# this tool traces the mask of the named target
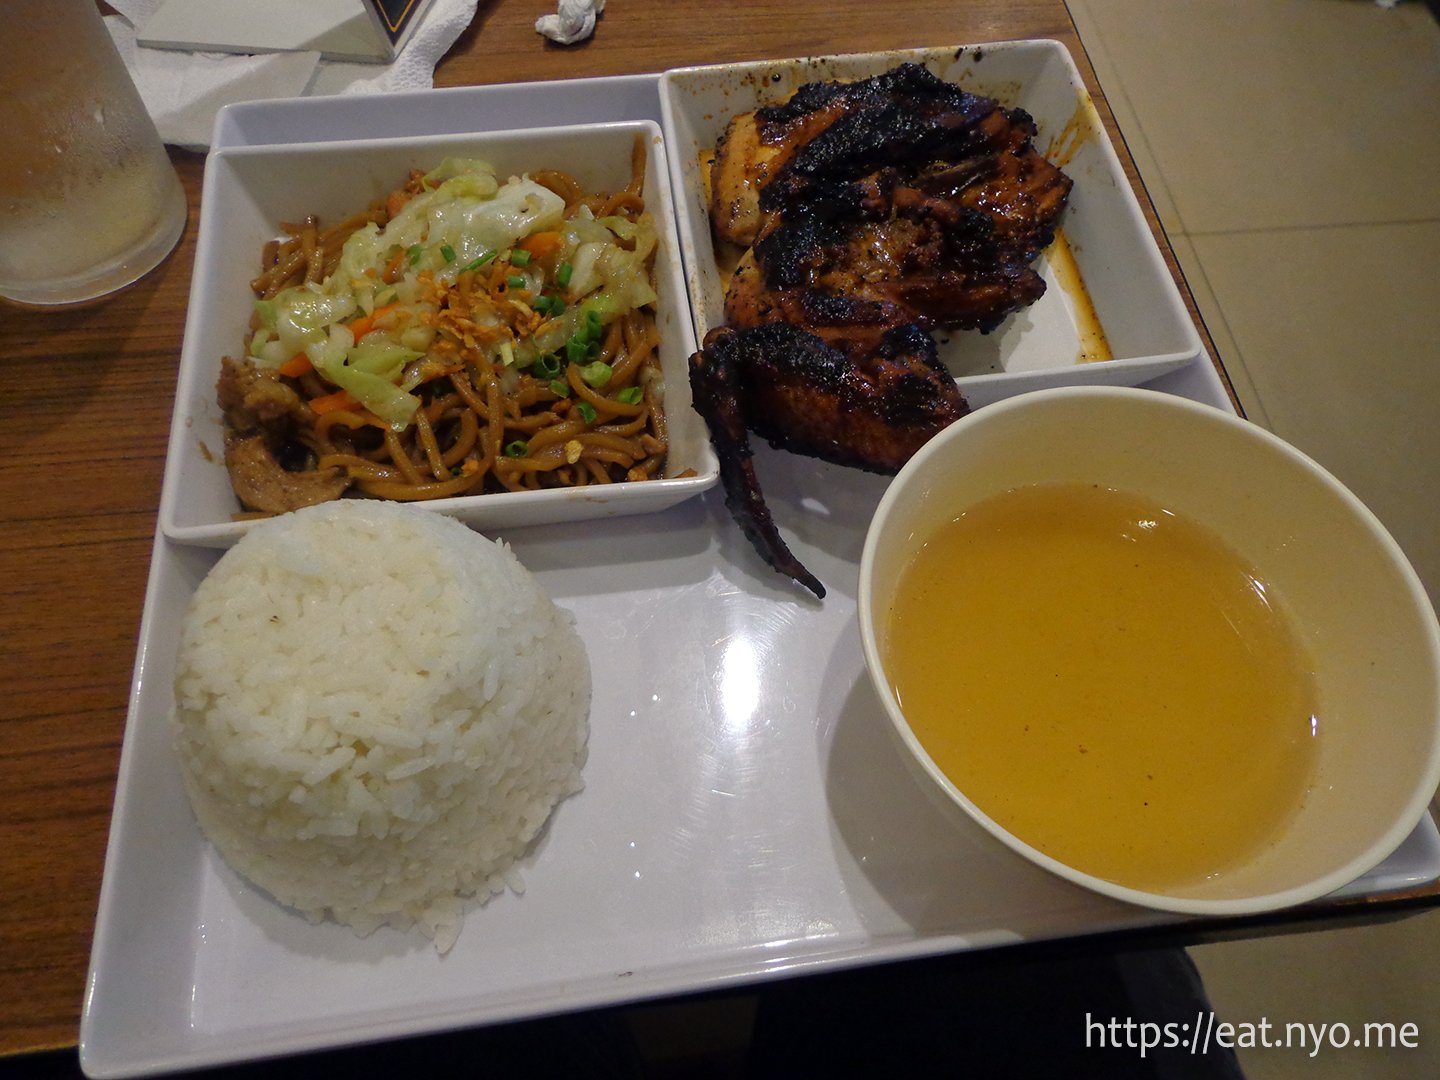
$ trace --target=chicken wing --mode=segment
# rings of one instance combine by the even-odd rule
[[[779,448],[881,473],[897,471],[928,439],[967,411],[955,382],[938,358],[933,339],[911,323],[883,332],[876,349],[858,358],[849,357],[805,330],[782,321],[747,330],[718,328],[707,335],[704,348],[691,359],[690,379],[695,407],[707,422],[716,447],[728,506],[749,539],[773,567],[824,597],[824,586],[794,557],[775,528],[754,473],[747,428]]]

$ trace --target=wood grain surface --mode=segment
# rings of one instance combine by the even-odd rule
[[[75,1044],[156,515],[194,252],[204,155],[173,151],[191,205],[190,223],[178,248],[160,268],[131,288],[93,305],[63,310],[28,310],[0,302],[0,681],[0,1054]],[[572,48],[555,47],[534,32],[535,17],[555,9],[551,0],[501,0],[481,4],[474,21],[436,70],[437,86],[651,72],[688,64],[1029,38],[1057,38],[1071,49],[1126,162],[1131,165],[1061,0],[880,0],[863,4],[785,0],[612,0],[592,40]]]

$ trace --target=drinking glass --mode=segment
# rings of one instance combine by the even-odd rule
[[[89,300],[128,285],[155,267],[175,246],[187,220],[186,198],[164,147],[93,0],[0,0],[0,229],[0,296],[28,304],[51,305]]]

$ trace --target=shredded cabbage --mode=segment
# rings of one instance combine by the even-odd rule
[[[567,264],[563,302],[533,336],[523,336],[497,319],[491,328],[503,334],[485,350],[507,369],[531,364],[542,353],[561,349],[594,311],[604,324],[655,299],[647,267],[656,242],[653,220],[645,214],[636,223],[620,217],[595,218],[585,207],[566,220],[564,199],[528,177],[511,177],[502,184],[488,162],[450,157],[422,178],[421,188],[383,226],[368,223],[346,239],[335,271],[322,282],[289,287],[270,299],[255,302],[258,328],[247,348],[256,364],[274,369],[302,352],[325,380],[353,395],[367,409],[400,432],[411,424],[421,401],[412,391],[421,376],[406,370],[435,344],[439,296],[466,270],[509,255],[525,238],[544,232],[559,232],[558,259]],[[519,261],[512,272],[534,298],[555,287],[538,265]],[[368,324],[358,345],[349,325],[359,317]]]

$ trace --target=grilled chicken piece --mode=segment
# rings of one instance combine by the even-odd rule
[[[772,166],[761,185],[761,212],[784,212],[805,204],[824,204],[833,190],[889,166],[912,173],[932,163],[964,161],[984,151],[995,130],[982,122],[1001,108],[997,102],[945,82],[917,64],[903,64],[880,76],[856,82],[824,82],[805,85],[782,105],[763,108],[755,112],[760,143],[782,147],[782,161]]]
[[[719,140],[710,176],[710,218],[714,235],[718,240],[746,248],[754,241],[760,223],[759,191],[768,179],[771,168],[779,163],[780,149],[771,144],[763,144],[760,139],[755,113],[744,113],[733,118]]]
[[[727,321],[739,327],[781,318],[788,305],[772,292],[805,287],[848,299],[896,305],[926,328],[990,330],[1044,293],[1044,282],[1029,265],[1052,240],[1072,182],[1030,145],[1036,128],[1029,115],[966,92],[911,64],[874,79],[852,84],[820,84],[800,90],[787,105],[755,112],[755,136],[721,146],[718,175],[754,174],[755,240],[750,260],[733,279],[727,298]],[[731,159],[757,147],[778,148],[762,168],[746,168]],[[797,135],[810,140],[796,146],[789,140]]]
[[[888,174],[869,178],[869,212],[858,220],[838,222],[798,216],[780,221],[741,258],[727,290],[725,313],[729,326],[746,327],[776,321],[797,322],[835,344],[839,326],[887,329],[912,321],[927,329],[995,329],[1011,314],[1040,298],[1046,286],[1032,266],[1025,249],[998,243],[990,219],[982,213],[924,193]]]
[[[749,539],[770,565],[823,597],[825,587],[794,557],[775,528],[754,473],[747,427],[779,448],[879,472],[896,472],[922,444],[968,410],[957,386],[939,359],[932,338],[911,323],[884,332],[875,350],[852,357],[827,345],[818,337],[784,321],[746,330],[719,328],[707,334],[703,350],[692,356],[690,378],[695,406],[707,422],[717,450],[727,505]]]
[[[711,179],[710,209],[713,232],[718,239],[745,248],[755,242],[764,217],[760,204],[760,192],[787,164],[795,153],[840,118],[858,93],[862,97],[873,90],[868,83],[808,84],[785,104],[733,116],[719,139]]]
[[[728,326],[739,330],[775,323],[785,323],[804,328],[844,355],[859,357],[875,351],[887,331],[914,321],[912,315],[879,290],[830,291],[824,288],[806,285],[790,288],[771,288],[753,253],[747,253],[735,270],[727,296],[725,309]]]
[[[730,280],[725,307],[728,328],[711,333],[690,365],[696,408],[707,418],[721,463],[728,505],[761,554],[777,568],[823,596],[823,590],[785,547],[766,512],[749,460],[747,427],[782,447],[849,465],[894,472],[928,438],[967,410],[955,384],[939,360],[929,330],[991,330],[1042,295],[1046,284],[1030,264],[1051,241],[1071,188],[1070,178],[1033,149],[1034,119],[939,79],[919,65],[907,64],[863,82],[819,82],[802,87],[785,103],[733,119],[718,147],[712,178],[712,220],[716,238],[749,246]]]

